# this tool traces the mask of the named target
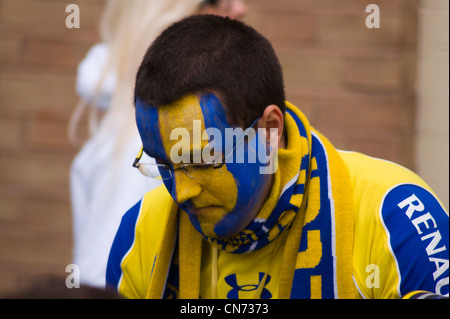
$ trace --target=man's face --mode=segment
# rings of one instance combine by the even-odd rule
[[[225,154],[229,140],[225,141],[226,129],[232,128],[226,120],[226,111],[217,97],[212,94],[206,94],[200,98],[190,95],[179,100],[168,106],[156,107],[145,105],[138,99],[136,106],[136,115],[137,125],[142,139],[145,152],[156,159],[160,163],[169,164],[173,169],[171,179],[164,181],[166,187],[176,202],[188,215],[195,228],[207,237],[218,238],[228,238],[241,232],[254,218],[264,202],[268,190],[271,186],[272,176],[260,173],[260,164],[249,160],[245,157],[244,163],[232,162],[227,161],[220,169],[221,174],[210,175],[210,171],[198,169],[194,179],[179,168],[181,164],[174,160],[174,155],[179,155],[179,151],[188,149],[191,153],[191,159],[200,152],[213,140]],[[255,145],[244,141],[242,151],[248,153],[250,145]],[[176,133],[181,130],[191,138],[188,139]],[[220,135],[208,134],[213,127]],[[202,139],[198,138],[198,132],[205,134]]]

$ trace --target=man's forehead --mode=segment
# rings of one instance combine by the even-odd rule
[[[203,122],[203,115],[199,100],[195,95],[188,95],[180,99],[169,105],[160,106],[158,109],[159,120],[161,131],[171,130],[177,128],[185,128],[192,133],[193,125],[193,121],[198,120]]]
[[[167,158],[168,150],[172,144],[176,142],[176,135],[183,130],[189,132],[191,142],[197,133],[202,134],[206,128],[215,128],[222,132],[229,126],[226,119],[227,115],[225,109],[218,98],[212,92],[199,97],[193,94],[185,96],[171,104],[157,107],[148,105],[138,98],[136,104],[136,119],[139,130],[146,152],[153,156],[163,159]],[[208,142],[200,136],[199,138],[203,140],[202,145]]]
[[[193,94],[187,95],[168,105],[156,106],[149,105],[137,98],[136,106],[137,112],[136,116],[138,122],[158,122],[166,127],[183,127],[189,130],[193,127],[193,120],[199,120],[203,122],[206,128],[213,127],[222,130],[229,126],[227,120],[227,114],[225,108],[222,104],[217,96],[211,93],[207,93],[199,97]],[[140,123],[144,127],[148,127],[144,123]]]

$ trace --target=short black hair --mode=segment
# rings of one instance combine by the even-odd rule
[[[138,97],[149,105],[157,106],[168,105],[188,94],[193,94],[210,92],[217,93],[219,98],[228,110],[229,121],[233,124],[248,125],[260,115],[268,105],[275,104],[285,113],[285,97],[282,70],[278,59],[270,42],[253,28],[239,21],[215,15],[196,15],[184,19],[168,27],[152,44],[145,55],[136,77],[135,98]]]

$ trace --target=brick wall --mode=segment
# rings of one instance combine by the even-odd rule
[[[65,268],[71,258],[71,217],[69,197],[68,174],[71,161],[77,150],[69,144],[66,135],[68,120],[77,100],[74,90],[76,66],[91,45],[97,41],[97,24],[104,0],[0,0],[0,293],[23,287],[30,280],[48,273],[65,275]],[[359,151],[398,162],[413,169],[413,132],[415,101],[414,89],[416,64],[417,0],[248,0],[251,11],[246,21],[256,27],[272,41],[283,65],[288,99],[308,115],[312,124],[324,133],[340,148]],[[69,30],[65,26],[65,6],[71,2],[81,6],[81,28]],[[370,2],[379,4],[381,11],[381,29],[369,29],[365,27],[366,7]]]
[[[0,293],[23,287],[32,279],[49,274],[65,275],[65,266],[70,263],[72,242],[68,176],[71,161],[77,150],[68,143],[66,131],[69,117],[77,100],[74,89],[76,67],[92,43],[98,40],[97,19],[102,9],[103,0],[75,1],[82,9],[81,28],[69,30],[65,26],[67,1],[55,0],[0,0]]]
[[[359,151],[398,162],[413,169],[412,146],[412,136],[415,102],[414,94],[416,47],[417,0],[385,0],[371,1],[349,0],[340,1],[330,0],[276,1],[264,0],[252,1],[258,9],[251,14],[248,20],[272,40],[281,59],[284,70],[288,98],[305,112],[312,124],[326,135],[339,148]],[[366,17],[370,14],[365,12],[366,6],[371,3],[379,4],[380,11],[380,29],[368,29],[365,24]]]

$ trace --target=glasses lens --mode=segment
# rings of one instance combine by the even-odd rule
[[[157,164],[157,168],[160,174],[161,179],[164,180],[168,180],[172,179],[172,173],[170,169],[167,165],[163,164]]]
[[[197,164],[193,165],[186,165],[182,166],[183,171],[190,177],[193,179],[200,180],[211,180],[219,178],[222,174],[221,168],[214,168],[214,164],[206,164],[202,165],[200,164]]]
[[[165,165],[164,164],[148,163],[138,163],[136,166],[142,174],[146,176],[147,177],[157,179],[168,180],[172,178],[172,174],[170,169]]]

